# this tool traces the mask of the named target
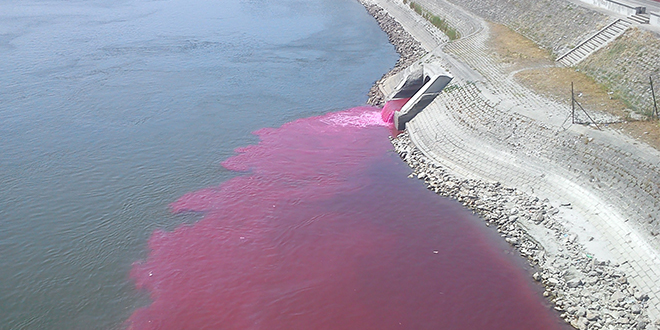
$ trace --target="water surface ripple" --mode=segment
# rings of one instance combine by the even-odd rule
[[[201,218],[196,214],[171,214],[167,206],[185,193],[221,183],[237,175],[219,165],[233,154],[234,148],[258,142],[251,132],[264,127],[276,127],[290,121],[363,104],[370,85],[396,62],[396,54],[377,24],[355,0],[174,0],[154,1],[132,0],[0,0],[0,329],[118,329],[137,308],[150,304],[147,293],[137,290],[129,275],[132,263],[148,256],[147,241],[154,230],[171,230],[183,223],[193,223]]]

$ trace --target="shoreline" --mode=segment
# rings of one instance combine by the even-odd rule
[[[511,245],[539,271],[533,274],[533,279],[541,283],[545,289],[543,294],[567,323],[577,329],[610,329],[629,328],[654,330],[660,326],[660,320],[648,317],[649,295],[630,283],[629,279],[633,274],[628,274],[621,263],[597,259],[578,239],[578,235],[562,224],[559,207],[551,205],[547,198],[542,199],[513,187],[507,187],[499,182],[491,182],[470,178],[460,178],[440,163],[420,150],[407,130],[391,140],[396,152],[413,169],[410,177],[422,180],[429,189],[444,197],[456,200],[481,217],[487,226],[495,226],[505,241]],[[408,39],[417,40],[409,33],[401,33],[401,24],[376,4],[358,0],[377,21],[402,57],[394,68],[375,83],[369,95],[369,104],[380,105],[384,98],[379,86],[389,77],[417,61],[410,53],[406,53],[407,45],[414,44]],[[561,207],[571,208],[570,204]]]
[[[357,0],[377,22],[382,30],[387,34],[390,43],[394,46],[397,53],[399,54],[399,58],[392,69],[381,76],[381,78],[374,83],[368,93],[367,105],[380,106],[384,105],[386,95],[384,95],[379,86],[387,79],[418,61],[427,53],[419,41],[414,38],[391,16],[383,9],[377,5],[368,3],[363,0]]]
[[[495,227],[503,239],[517,250],[520,256],[528,260],[530,265],[539,270],[532,275],[533,280],[539,282],[544,288],[543,296],[553,305],[559,316],[576,329],[591,329],[594,324],[604,317],[605,311],[599,306],[592,306],[595,302],[606,300],[606,295],[611,295],[614,301],[607,313],[616,313],[616,319],[624,324],[644,324],[640,329],[644,329],[650,322],[644,313],[649,296],[636,290],[628,282],[628,277],[620,268],[619,264],[599,260],[591,255],[577,240],[577,236],[565,228],[555,216],[559,213],[558,209],[549,205],[547,200],[541,200],[537,197],[529,195],[515,188],[502,186],[499,182],[492,183],[473,179],[461,179],[452,175],[441,165],[424,155],[411,140],[408,133],[404,132],[391,140],[397,153],[413,169],[410,178],[422,179],[427,188],[441,196],[456,200],[481,218],[488,227]],[[523,219],[545,227],[552,232],[552,239],[559,241],[558,254],[550,255],[543,244],[539,243],[530,233],[528,228],[522,223]]]

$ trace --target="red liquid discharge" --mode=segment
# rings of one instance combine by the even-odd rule
[[[404,98],[402,99],[397,99],[389,101],[386,103],[381,111],[381,117],[384,122],[389,123],[394,123],[394,113],[401,110],[401,109],[406,103],[411,98]]]
[[[183,225],[171,232],[156,231],[149,240],[150,254],[146,260],[135,264],[131,272],[138,288],[149,291],[152,303],[135,311],[127,322],[130,329],[501,329],[563,329],[559,318],[546,307],[536,288],[514,258],[502,251],[508,248],[477,219],[455,202],[441,198],[424,188],[420,181],[405,178],[410,169],[398,159],[386,137],[389,131],[377,108],[361,107],[322,116],[297,120],[281,127],[258,130],[261,143],[236,150],[239,154],[222,163],[228,169],[248,172],[218,186],[186,194],[171,205],[173,212],[203,212],[203,219],[192,225]]]

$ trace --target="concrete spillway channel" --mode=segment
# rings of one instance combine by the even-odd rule
[[[394,115],[394,124],[397,130],[404,130],[406,124],[434,100],[451,81],[454,78],[447,73],[432,66],[423,66],[409,73],[395,88],[388,100],[409,99],[399,112],[398,110]]]

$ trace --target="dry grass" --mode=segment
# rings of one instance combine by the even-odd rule
[[[571,83],[573,83],[575,99],[586,109],[590,111],[603,111],[617,116],[623,118],[627,117],[626,106],[621,100],[613,98],[601,85],[597,84],[594,80],[582,73],[570,68],[558,67],[549,67],[551,68],[532,69],[519,72],[514,76],[517,80],[538,93],[556,101],[570,106],[571,100]]]
[[[488,42],[488,46],[498,55],[502,62],[512,64],[511,71],[514,71],[525,68],[552,65],[554,62],[549,52],[539,47],[537,44],[503,25],[490,23],[491,38]]]
[[[657,120],[650,121],[636,121],[618,124],[610,125],[612,127],[618,129],[628,135],[634,138],[642,141],[648,144],[656,149],[660,150],[660,122]]]
[[[515,72],[514,78],[534,91],[558,102],[570,105],[570,98],[571,82],[574,82],[574,91],[576,98],[584,108],[590,111],[601,111],[626,119],[623,123],[609,125],[609,127],[616,129],[636,139],[642,140],[660,151],[660,125],[657,120],[649,121],[634,121],[629,118],[625,103],[616,98],[601,85],[585,74],[574,69],[555,66],[555,62],[548,51],[539,48],[537,44],[503,25],[491,24],[491,35],[488,46],[502,62],[511,64],[508,72]]]

